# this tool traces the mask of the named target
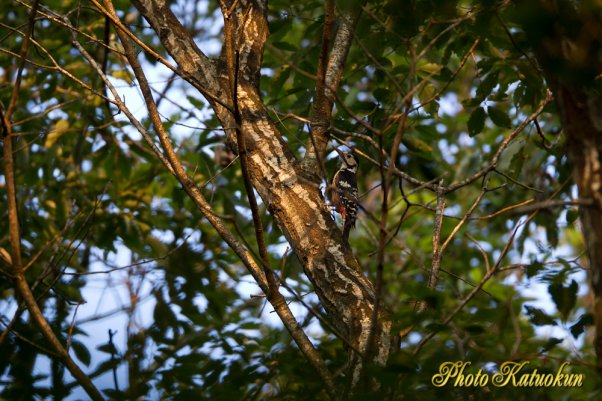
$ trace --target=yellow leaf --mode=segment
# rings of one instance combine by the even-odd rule
[[[438,64],[428,62],[419,66],[419,71],[425,72],[429,74],[433,74],[434,75],[439,73],[439,72],[442,68],[442,66]]]
[[[69,122],[61,118],[53,127],[48,134],[45,141],[45,147],[48,148],[52,147],[56,142],[64,133],[68,131],[69,127]]]
[[[103,99],[99,96],[95,94],[91,94],[86,97],[86,101],[90,103],[93,106],[98,107],[102,105],[103,101]]]
[[[115,78],[120,79],[124,81],[129,84],[133,83],[133,78],[129,71],[125,70],[114,70],[109,74]]]
[[[421,90],[419,94],[419,98],[422,104],[424,104],[428,101],[432,101],[433,96],[436,94],[436,89],[433,85],[429,83],[429,84],[425,85],[423,89]]]
[[[56,209],[56,202],[53,200],[47,199],[44,203],[45,206],[50,209]]]

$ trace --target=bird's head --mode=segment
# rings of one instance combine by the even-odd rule
[[[352,152],[342,151],[335,147],[335,151],[339,154],[341,162],[341,168],[344,169],[349,170],[355,173],[359,164],[359,161],[356,155]]]

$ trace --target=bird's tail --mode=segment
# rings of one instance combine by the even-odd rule
[[[351,219],[347,218],[344,222],[342,235],[344,244],[348,244],[348,240],[351,228],[355,227],[355,222]]]

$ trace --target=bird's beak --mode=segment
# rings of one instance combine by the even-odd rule
[[[344,155],[342,151],[337,148],[333,149],[338,153],[341,158],[343,158]]]

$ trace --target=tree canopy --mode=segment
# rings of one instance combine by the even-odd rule
[[[535,2],[398,0],[364,1],[201,0],[197,1],[123,0],[10,0],[0,10],[0,101],[2,144],[0,187],[0,399],[298,400],[309,399],[499,399],[584,400],[599,396],[602,365],[602,161],[602,7],[599,1],[540,0]],[[497,372],[505,361],[529,362],[524,372],[556,373],[561,368],[585,378],[579,387],[517,389],[513,386],[437,386],[434,378],[445,362],[470,361],[467,371]],[[350,150],[359,158],[359,216],[347,244],[341,236],[342,220],[328,204],[338,160],[335,148]]]

